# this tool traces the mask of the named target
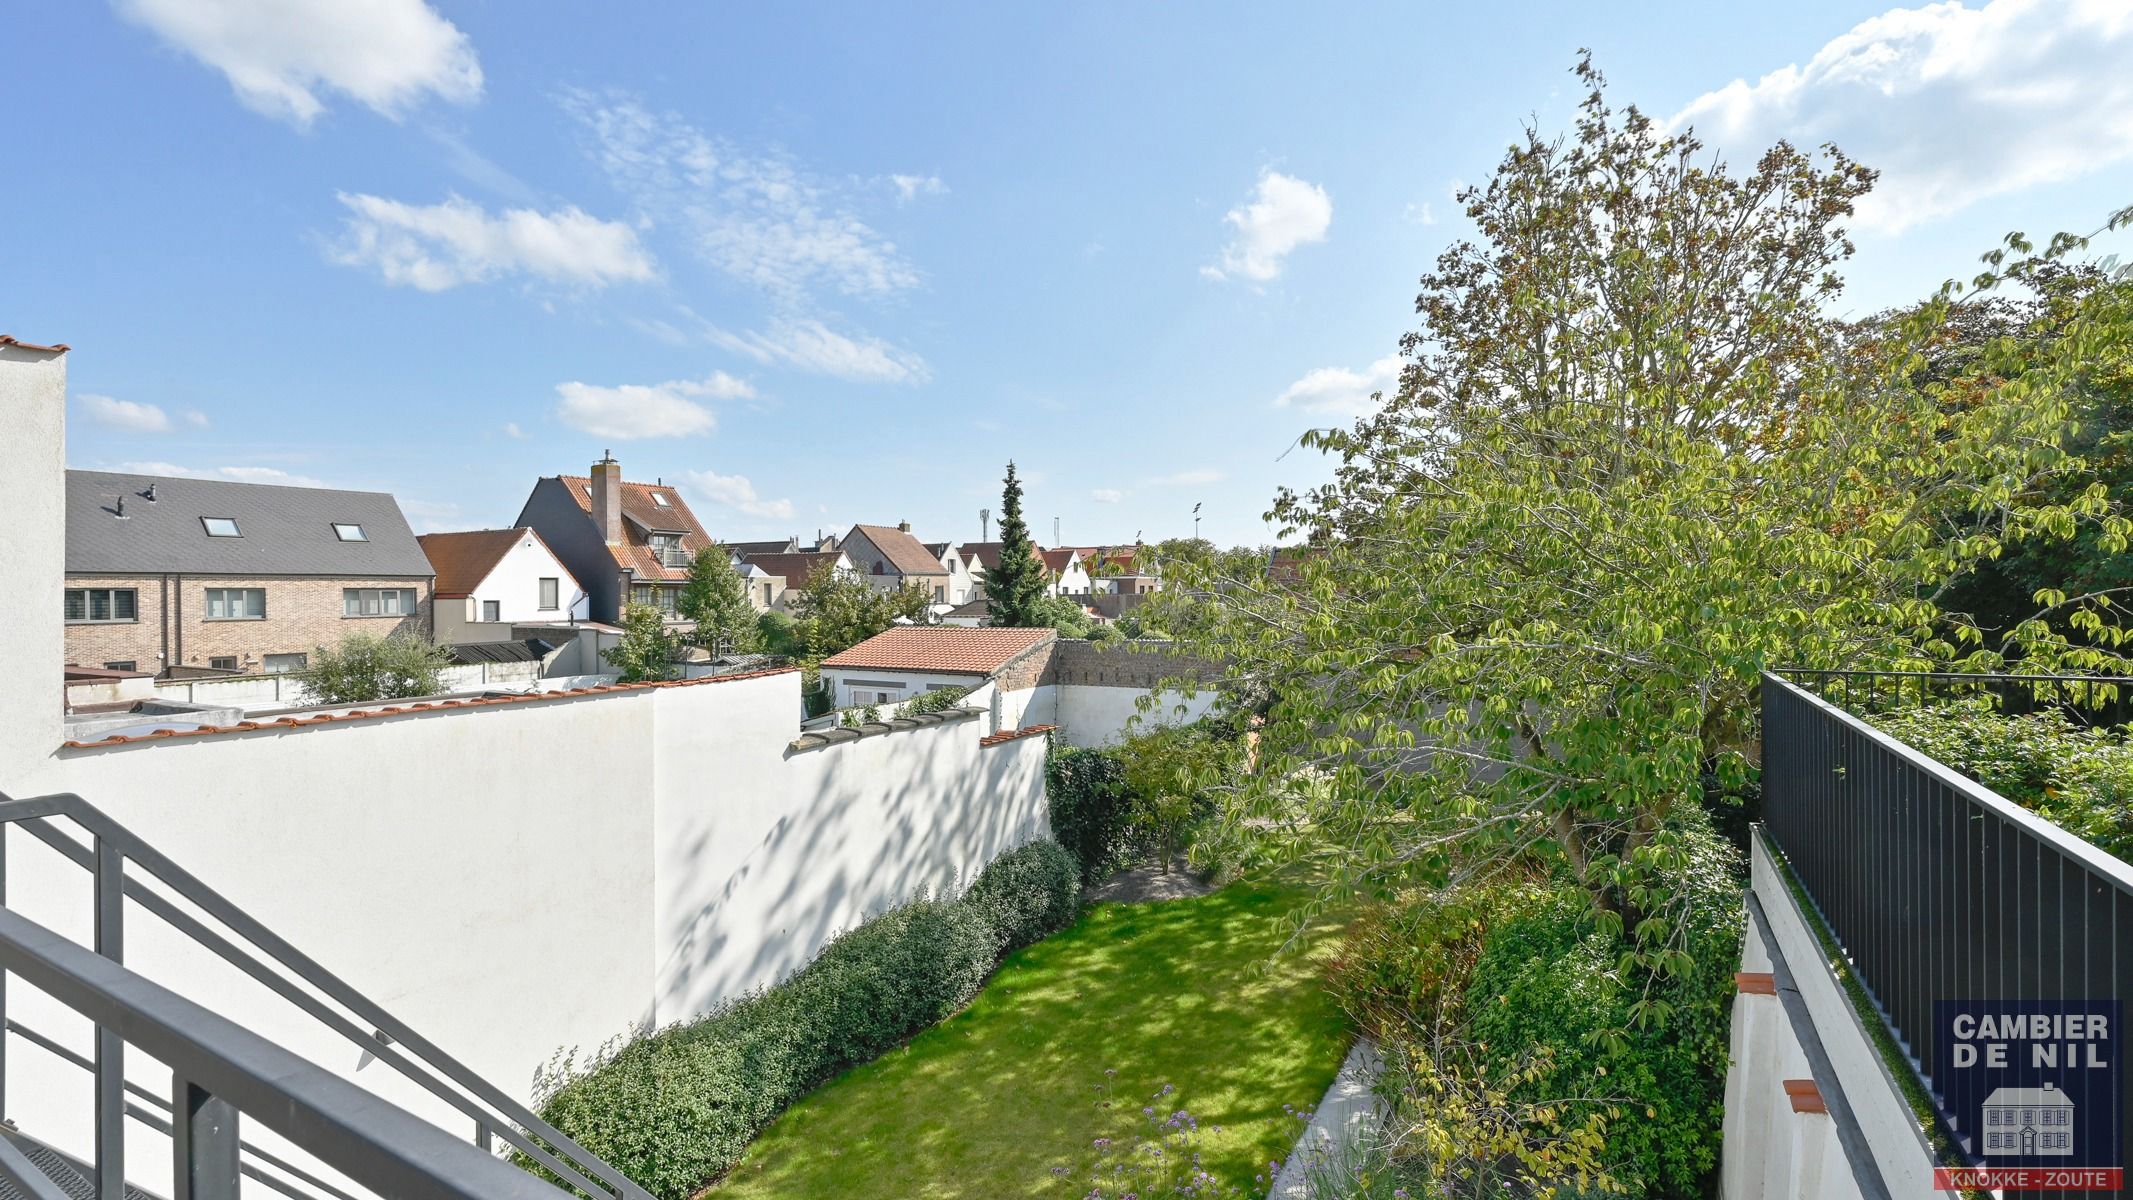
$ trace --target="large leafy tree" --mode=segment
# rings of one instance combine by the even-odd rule
[[[677,602],[678,613],[696,622],[694,640],[718,653],[753,653],[763,648],[757,614],[748,598],[745,581],[725,550],[715,547],[697,554],[690,567],[688,580]]]
[[[858,575],[831,570],[817,571],[793,605],[796,615],[795,632],[809,659],[818,661],[887,630],[899,617],[916,622],[925,619],[931,594],[914,584],[895,589],[877,588]]]
[[[625,607],[622,617],[622,633],[614,644],[602,655],[624,683],[666,680],[677,674],[674,661],[680,648],[678,637],[667,629],[665,615],[657,606],[632,604]]]
[[[1780,143],[1743,176],[1705,158],[1690,133],[1663,134],[1634,109],[1612,110],[1596,70],[1579,64],[1589,91],[1572,136],[1549,140],[1530,130],[1487,185],[1463,195],[1479,239],[1452,246],[1424,280],[1401,388],[1373,418],[1306,437],[1339,460],[1331,484],[1278,497],[1271,516],[1312,543],[1281,569],[1194,571],[1157,601],[1187,609],[1168,622],[1192,649],[1229,663],[1229,687],[1256,699],[1259,767],[1229,805],[1229,835],[1249,847],[1323,861],[1332,894],[1427,884],[1537,856],[1560,863],[1651,964],[1685,971],[1670,885],[1686,861],[1674,810],[1695,803],[1707,772],[1737,782],[1749,772],[1755,688],[1766,665],[1918,666],[1980,652],[1975,631],[1945,623],[1930,597],[1954,575],[2028,538],[2091,525],[2115,552],[2128,529],[2093,488],[2056,500],[2049,485],[2080,468],[2060,443],[2069,410],[2068,363],[2128,337],[2129,324],[2093,307],[2069,314],[2050,359],[1955,406],[1911,382],[1917,352],[1951,309],[1947,292],[1873,338],[1855,338],[1823,316],[1850,247],[1842,222],[1872,177],[1831,149],[1817,159]],[[1992,283],[2034,258],[2018,243],[1982,281]],[[2051,662],[2092,666],[2103,652],[2058,647]]]
[[[1000,524],[1000,555],[998,563],[986,571],[982,585],[988,602],[988,622],[993,626],[1038,627],[1050,624],[1042,602],[1049,594],[1046,568],[1038,555],[1022,512],[1022,488],[1013,463],[1009,462],[1004,480]]]

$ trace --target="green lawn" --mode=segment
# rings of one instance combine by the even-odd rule
[[[1009,958],[969,1008],[879,1060],[855,1069],[808,1096],[768,1128],[713,1196],[719,1199],[995,1198],[1009,1195],[1077,1196],[1086,1190],[1084,1167],[1094,1137],[1129,1135],[1142,1120],[1139,1109],[1167,1082],[1177,1089],[1161,1106],[1188,1109],[1202,1122],[1200,1148],[1216,1177],[1246,1186],[1269,1159],[1284,1157],[1301,1128],[1282,1108],[1314,1106],[1335,1074],[1349,1040],[1339,1013],[1318,982],[1327,938],[1308,953],[1271,957],[1284,938],[1278,921],[1297,897],[1279,888],[1238,884],[1206,897],[1149,904],[1092,906],[1074,926]],[[1108,1082],[1115,1105],[1099,1108],[1097,1089]],[[1055,1165],[1074,1169],[1063,1179],[1050,1174]]]

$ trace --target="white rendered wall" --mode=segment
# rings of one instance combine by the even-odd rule
[[[481,621],[485,602],[498,602],[502,623],[538,623],[588,619],[588,605],[575,578],[550,552],[544,542],[529,532],[497,563],[473,594],[472,620]],[[544,577],[558,580],[558,608],[540,609],[539,580]]]
[[[65,660],[61,614],[64,571],[64,428],[66,361],[64,352],[35,351],[12,345],[0,345],[0,443],[4,450],[4,468],[0,468],[0,547],[0,641],[6,647],[6,682],[0,685],[0,791],[19,796],[40,792],[47,762],[58,743]]]
[[[981,675],[855,667],[851,668],[825,668],[822,673],[825,680],[833,685],[833,700],[840,707],[852,706],[851,692],[854,684],[885,683],[901,686],[904,690],[898,700],[913,699],[932,689],[952,687],[971,688],[986,683]]]
[[[1147,689],[1070,684],[1057,688],[1056,719],[1050,722],[1060,726],[1059,737],[1070,746],[1097,746],[1119,741],[1128,730],[1128,723],[1138,716],[1141,727],[1169,723],[1188,723],[1203,716],[1212,708],[1216,695],[1209,689],[1189,698],[1177,693],[1164,693],[1146,714],[1139,712],[1139,700],[1151,693]]]

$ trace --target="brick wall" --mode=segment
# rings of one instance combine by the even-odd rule
[[[994,685],[1001,691],[1017,691],[1055,682],[1051,675],[1055,652],[1063,643],[1055,638],[1038,645],[1018,659],[1012,661],[993,676]]]
[[[66,662],[94,667],[112,661],[133,661],[141,671],[156,671],[168,665],[207,667],[214,656],[236,656],[240,669],[261,670],[266,654],[305,653],[359,631],[384,636],[403,629],[430,634],[431,580],[424,578],[389,579],[189,576],[70,576],[66,587],[131,587],[137,592],[137,620],[129,623],[68,623],[65,628]],[[418,610],[413,616],[343,617],[343,588],[413,588],[417,594]],[[264,588],[267,614],[263,620],[204,620],[207,588]],[[165,650],[166,640],[173,662],[166,664],[157,656]]]
[[[1189,678],[1211,682],[1221,674],[1219,665],[1209,660],[1173,653],[1163,648],[1170,644],[1158,641],[1099,644],[1081,640],[1059,640],[1051,657],[1054,677],[1046,682],[1070,685],[1149,689],[1165,678]]]

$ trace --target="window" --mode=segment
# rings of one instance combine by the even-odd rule
[[[209,660],[209,665],[211,669],[235,671],[239,669],[239,659],[235,656],[212,656]]]
[[[653,492],[651,495],[653,502],[660,507],[671,507],[671,503],[665,494],[658,492]]]
[[[114,623],[133,622],[137,620],[137,591],[130,588],[72,588],[65,591],[64,618],[67,622],[82,623]]]
[[[264,669],[267,673],[276,674],[302,670],[307,667],[308,659],[306,653],[283,653],[264,655]]]
[[[136,662],[132,660],[105,662],[103,666],[105,670],[132,672],[137,669]]]
[[[762,586],[762,593],[763,603],[767,608],[773,604],[773,585],[765,582]]]
[[[501,622],[500,601],[491,600],[482,602],[482,621],[489,623]]]
[[[559,609],[559,578],[544,577],[539,580],[539,608],[544,611]]]
[[[346,588],[344,592],[344,617],[374,617],[385,616],[396,617],[414,615],[418,609],[415,589],[391,588]]]
[[[242,537],[241,530],[236,519],[227,517],[202,517],[201,519],[206,535],[212,537]]]
[[[368,540],[362,525],[351,523],[333,523],[332,528],[337,539],[344,542],[364,542]]]
[[[941,586],[936,586],[933,590],[933,599],[935,603],[939,603],[944,602],[944,597],[945,589]]]
[[[261,588],[210,588],[205,590],[205,620],[253,620],[265,618],[265,590]]]

